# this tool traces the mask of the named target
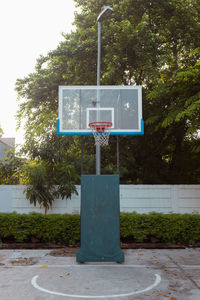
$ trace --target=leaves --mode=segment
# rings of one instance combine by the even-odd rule
[[[36,213],[27,214],[7,213],[0,213],[0,234],[3,241],[30,242],[33,236],[43,243],[61,244],[68,245],[74,245],[78,242],[80,242],[80,215],[56,214],[51,214],[47,215]],[[71,256],[70,252],[68,255]]]
[[[120,231],[123,242],[127,240],[134,242],[146,242],[151,241],[151,237],[156,238],[159,242],[170,243],[195,244],[199,239],[198,235],[200,231],[199,222],[199,216],[186,214],[182,215],[176,214],[168,214],[152,213],[148,215],[144,214],[130,213],[120,213]],[[169,267],[163,265],[163,269],[167,272],[169,271]]]
[[[63,275],[60,275],[61,279],[62,278],[69,276],[71,274],[68,272]]]
[[[20,257],[20,258],[13,260],[12,260],[9,262],[13,265],[22,265],[24,266],[33,265],[37,262],[34,258]]]
[[[197,154],[200,150],[199,144],[200,104],[199,96],[200,68],[199,2],[192,2],[188,0],[173,1],[157,0],[149,2],[144,0],[138,1],[127,0],[123,1],[113,0],[112,5],[114,11],[111,18],[103,22],[101,39],[102,43],[101,84],[110,85],[130,85],[139,84],[143,85],[143,106],[145,125],[145,137],[119,137],[123,147],[120,147],[120,177],[122,183],[155,183],[159,184],[182,183],[200,183],[200,162]],[[25,120],[25,144],[21,151],[31,159],[51,164],[57,169],[56,164],[74,165],[74,174],[70,173],[70,167],[66,169],[66,175],[74,182],[79,183],[79,179],[75,174],[80,174],[80,139],[76,137],[56,137],[56,122],[58,107],[58,85],[96,85],[97,31],[97,17],[105,4],[105,0],[93,1],[76,0],[77,6],[82,8],[75,15],[76,31],[63,35],[64,39],[55,50],[51,51],[45,56],[40,56],[37,61],[35,71],[24,78],[17,80],[16,85],[19,101],[18,122],[20,126]],[[113,136],[109,147],[102,150],[102,171],[106,174],[116,172],[116,141]],[[84,172],[90,174],[95,172],[95,150],[88,137],[84,147]],[[65,184],[61,179],[65,177],[65,171],[60,169],[56,176],[60,176],[61,188],[59,192],[62,197],[67,191]]]
[[[148,214],[126,213],[120,213],[120,232],[121,242],[127,242],[131,243],[136,242],[151,242],[151,237],[156,237],[160,242],[180,245],[194,245],[200,242],[200,216],[197,214],[172,214],[152,213]],[[80,215],[56,214],[51,214],[47,215],[36,213],[27,214],[7,213],[0,213],[0,234],[3,242],[9,239],[9,241],[24,242],[29,242],[33,236],[43,243],[54,243],[68,245],[75,245],[80,242]],[[56,250],[52,251],[49,255],[58,256],[67,256],[69,257],[75,255],[75,248],[71,248],[73,251],[66,249]],[[175,275],[175,270],[163,265],[163,270],[167,268],[166,272],[170,272],[170,274]],[[158,264],[157,257],[151,257],[152,264]],[[143,257],[143,252],[139,251],[136,258],[138,259]],[[172,263],[176,263],[173,259]],[[181,260],[185,257],[179,259]]]
[[[5,185],[13,185],[23,183],[23,181],[21,169],[24,163],[25,163],[25,159],[21,158],[16,156],[15,151],[11,150],[8,150],[7,152],[4,160],[0,160],[0,184]]]
[[[58,163],[53,165],[43,161],[39,162],[30,162],[29,164],[25,164],[23,168],[25,182],[27,186],[25,190],[27,200],[28,198],[35,206],[38,202],[40,206],[45,208],[45,215],[52,206],[53,202],[56,198],[61,197],[62,199],[67,198],[71,198],[71,193],[77,193],[75,185],[75,181],[76,175],[74,172],[74,168],[72,165],[65,163],[66,164]]]

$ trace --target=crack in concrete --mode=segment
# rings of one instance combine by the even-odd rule
[[[194,281],[196,280],[194,280],[190,277],[186,276],[187,274],[184,269],[185,268],[180,267],[182,266],[180,265],[172,258],[168,255],[167,256],[178,268],[185,276],[185,277],[191,281],[194,285],[196,288],[200,290],[200,286]]]

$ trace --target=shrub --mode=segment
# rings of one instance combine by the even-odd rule
[[[153,238],[160,242],[167,243],[171,243],[194,244],[200,241],[200,215],[196,214],[172,214],[152,213],[148,214],[126,213],[121,213],[121,239],[124,241],[128,240],[134,242],[151,242]]]
[[[31,242],[33,237],[41,242],[47,243],[51,243],[74,244],[80,241],[80,215],[67,215],[69,214],[61,215],[55,214],[49,215],[45,215],[37,213],[26,214],[22,214],[10,213],[12,214],[0,213],[0,236],[2,239],[2,241],[10,240],[18,242]]]
[[[172,214],[152,213],[148,214],[126,213],[120,213],[120,220],[121,226],[120,228],[121,242],[151,242],[155,240],[164,243],[172,243],[193,244],[200,242],[200,215],[194,214],[193,215],[187,214]],[[37,213],[26,214],[8,213],[0,213],[0,237],[4,243],[5,241],[26,242],[31,242],[33,238],[44,243],[53,243],[69,245],[74,245],[80,242],[80,215],[68,215],[70,214],[61,215],[57,214],[45,215]]]

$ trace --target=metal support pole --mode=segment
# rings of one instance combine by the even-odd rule
[[[83,149],[84,145],[83,147],[84,143],[83,137],[81,134],[81,175],[83,175],[83,159],[84,155],[83,151],[85,151]]]
[[[117,150],[116,148],[117,152],[117,174],[119,174],[120,161],[119,160],[120,151],[119,144],[119,136],[117,136]]]
[[[100,86],[100,82],[101,64],[101,22],[98,22],[98,47],[97,64],[97,86]],[[96,175],[100,175],[101,173],[101,149],[99,145],[97,145],[96,148]],[[97,92],[97,108],[100,107],[100,97],[98,89]],[[97,121],[98,119],[98,114],[97,116]]]

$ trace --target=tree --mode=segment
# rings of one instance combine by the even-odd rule
[[[24,181],[27,186],[25,190],[27,200],[28,199],[36,206],[37,203],[39,203],[40,207],[44,207],[45,211],[45,215],[47,212],[52,206],[54,199],[61,197],[62,199],[67,198],[71,198],[72,193],[77,193],[75,185],[75,181],[77,176],[74,172],[74,166],[67,164],[62,164],[58,163],[53,165],[41,161],[40,163],[32,162],[28,163],[23,166],[23,171]]]
[[[166,143],[165,149],[167,150],[163,159],[167,160],[169,168],[169,177],[172,182],[183,183],[187,183],[200,182],[198,174],[200,170],[199,155],[200,150],[199,143],[200,139],[199,135],[200,125],[200,90],[199,86],[200,74],[198,51],[196,49],[196,61],[193,65],[179,69],[171,81],[170,77],[165,81],[159,83],[158,87],[153,90],[148,96],[151,102],[153,109],[146,123],[153,124],[155,134],[159,131],[163,132],[162,142]],[[159,116],[156,112],[160,111],[161,106],[163,109],[163,113]]]
[[[23,182],[21,173],[21,169],[24,163],[25,163],[25,159],[21,158],[16,156],[14,151],[12,150],[8,150],[5,157],[5,160],[0,160],[0,184],[3,185],[12,185],[19,184]]]
[[[97,17],[104,5],[110,5],[115,9],[111,19],[105,21],[102,27],[102,77],[101,84],[118,85],[143,84],[143,98],[145,129],[145,136],[136,138],[128,137],[122,137],[123,149],[121,146],[121,182],[142,183],[195,183],[199,182],[198,170],[197,155],[193,151],[199,142],[199,137],[197,133],[199,121],[198,112],[198,87],[197,89],[199,56],[196,51],[200,41],[199,30],[200,0],[193,1],[185,0],[157,0],[153,1],[139,0],[134,1],[129,0],[95,1],[76,0],[77,6],[81,8],[81,12],[76,14],[75,21],[76,31],[65,35],[65,41],[59,44],[57,48],[46,56],[38,59],[35,72],[22,79],[18,80],[16,86],[19,98],[24,99],[20,106],[18,114],[19,124],[22,119],[27,118],[26,129],[26,143],[23,150],[34,158],[43,159],[45,151],[52,147],[50,159],[57,161],[57,153],[62,153],[60,162],[73,162],[78,169],[80,158],[80,138],[72,138],[56,137],[55,131],[58,100],[58,85],[96,85],[97,27]],[[112,137],[110,147],[102,149],[102,166],[105,172],[112,172],[115,168],[115,144]],[[87,159],[94,162],[94,151],[89,143],[85,147]],[[196,76],[196,80],[191,80],[191,76]],[[92,173],[92,164],[88,171]]]

